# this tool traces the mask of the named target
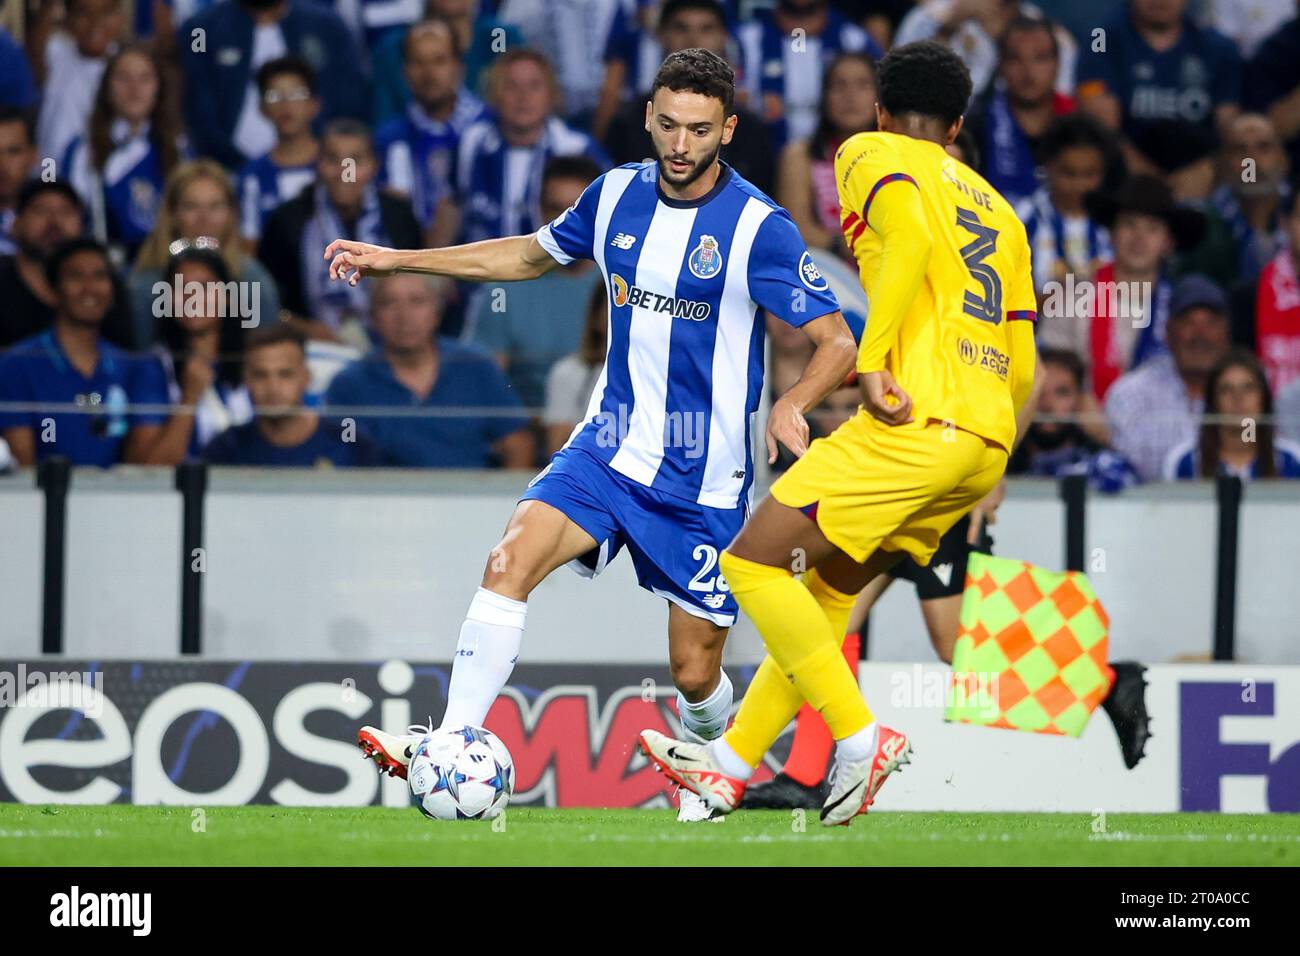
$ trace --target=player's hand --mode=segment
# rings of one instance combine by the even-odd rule
[[[343,239],[335,239],[324,250],[323,259],[330,260],[329,275],[330,280],[343,280],[356,287],[362,277],[383,277],[393,275],[397,269],[397,250],[373,244]]]
[[[888,370],[859,374],[859,383],[864,405],[870,414],[889,425],[899,425],[912,422],[912,399],[895,381]]]
[[[807,451],[810,433],[808,424],[802,412],[794,403],[783,397],[774,403],[768,421],[766,432],[766,441],[768,453],[768,465],[774,464],[778,456],[778,443],[785,446],[796,458],[800,458]]]
[[[996,523],[998,509],[1005,498],[1006,492],[1006,480],[1004,476],[989,493],[974,506],[970,513],[970,520],[967,537],[967,543],[973,546],[977,545],[980,539],[983,528],[987,525],[992,525]]]

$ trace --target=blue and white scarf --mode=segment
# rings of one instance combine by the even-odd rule
[[[304,228],[299,252],[304,295],[308,306],[309,316],[337,329],[349,315],[364,317],[368,310],[368,286],[364,283],[353,286],[346,282],[330,281],[328,273],[329,264],[320,253],[333,239],[345,236],[359,241],[382,245],[390,244],[383,227],[378,192],[373,184],[365,189],[362,208],[355,224],[349,227],[342,222],[330,201],[323,184],[318,183],[313,190],[314,213]]]

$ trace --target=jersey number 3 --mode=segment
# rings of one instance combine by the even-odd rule
[[[961,254],[971,275],[980,286],[980,291],[965,290],[964,309],[965,313],[977,319],[995,324],[1000,324],[1002,313],[1002,288],[1000,276],[984,260],[995,251],[998,231],[983,224],[975,212],[958,207],[956,225],[975,234],[975,238],[961,249]]]

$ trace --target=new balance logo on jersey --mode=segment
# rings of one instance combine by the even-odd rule
[[[724,604],[726,600],[726,594],[710,594],[702,597],[701,600],[705,606],[715,610],[721,608]]]
[[[950,585],[953,571],[953,563],[944,563],[931,566],[934,574],[941,582],[946,587]]]
[[[630,249],[637,242],[637,237],[620,231],[611,241],[611,245],[625,251]]]

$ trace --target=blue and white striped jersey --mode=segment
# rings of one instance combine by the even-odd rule
[[[582,447],[620,473],[648,487],[715,508],[735,508],[748,497],[753,473],[753,435],[764,375],[764,325],[760,307],[795,327],[839,309],[838,302],[814,264],[791,216],[724,163],[717,184],[697,201],[676,200],[661,193],[655,162],[623,165],[596,179],[572,208],[538,231],[539,242],[560,264],[591,257],[603,271],[610,300],[607,357],[582,420],[567,444]]]

